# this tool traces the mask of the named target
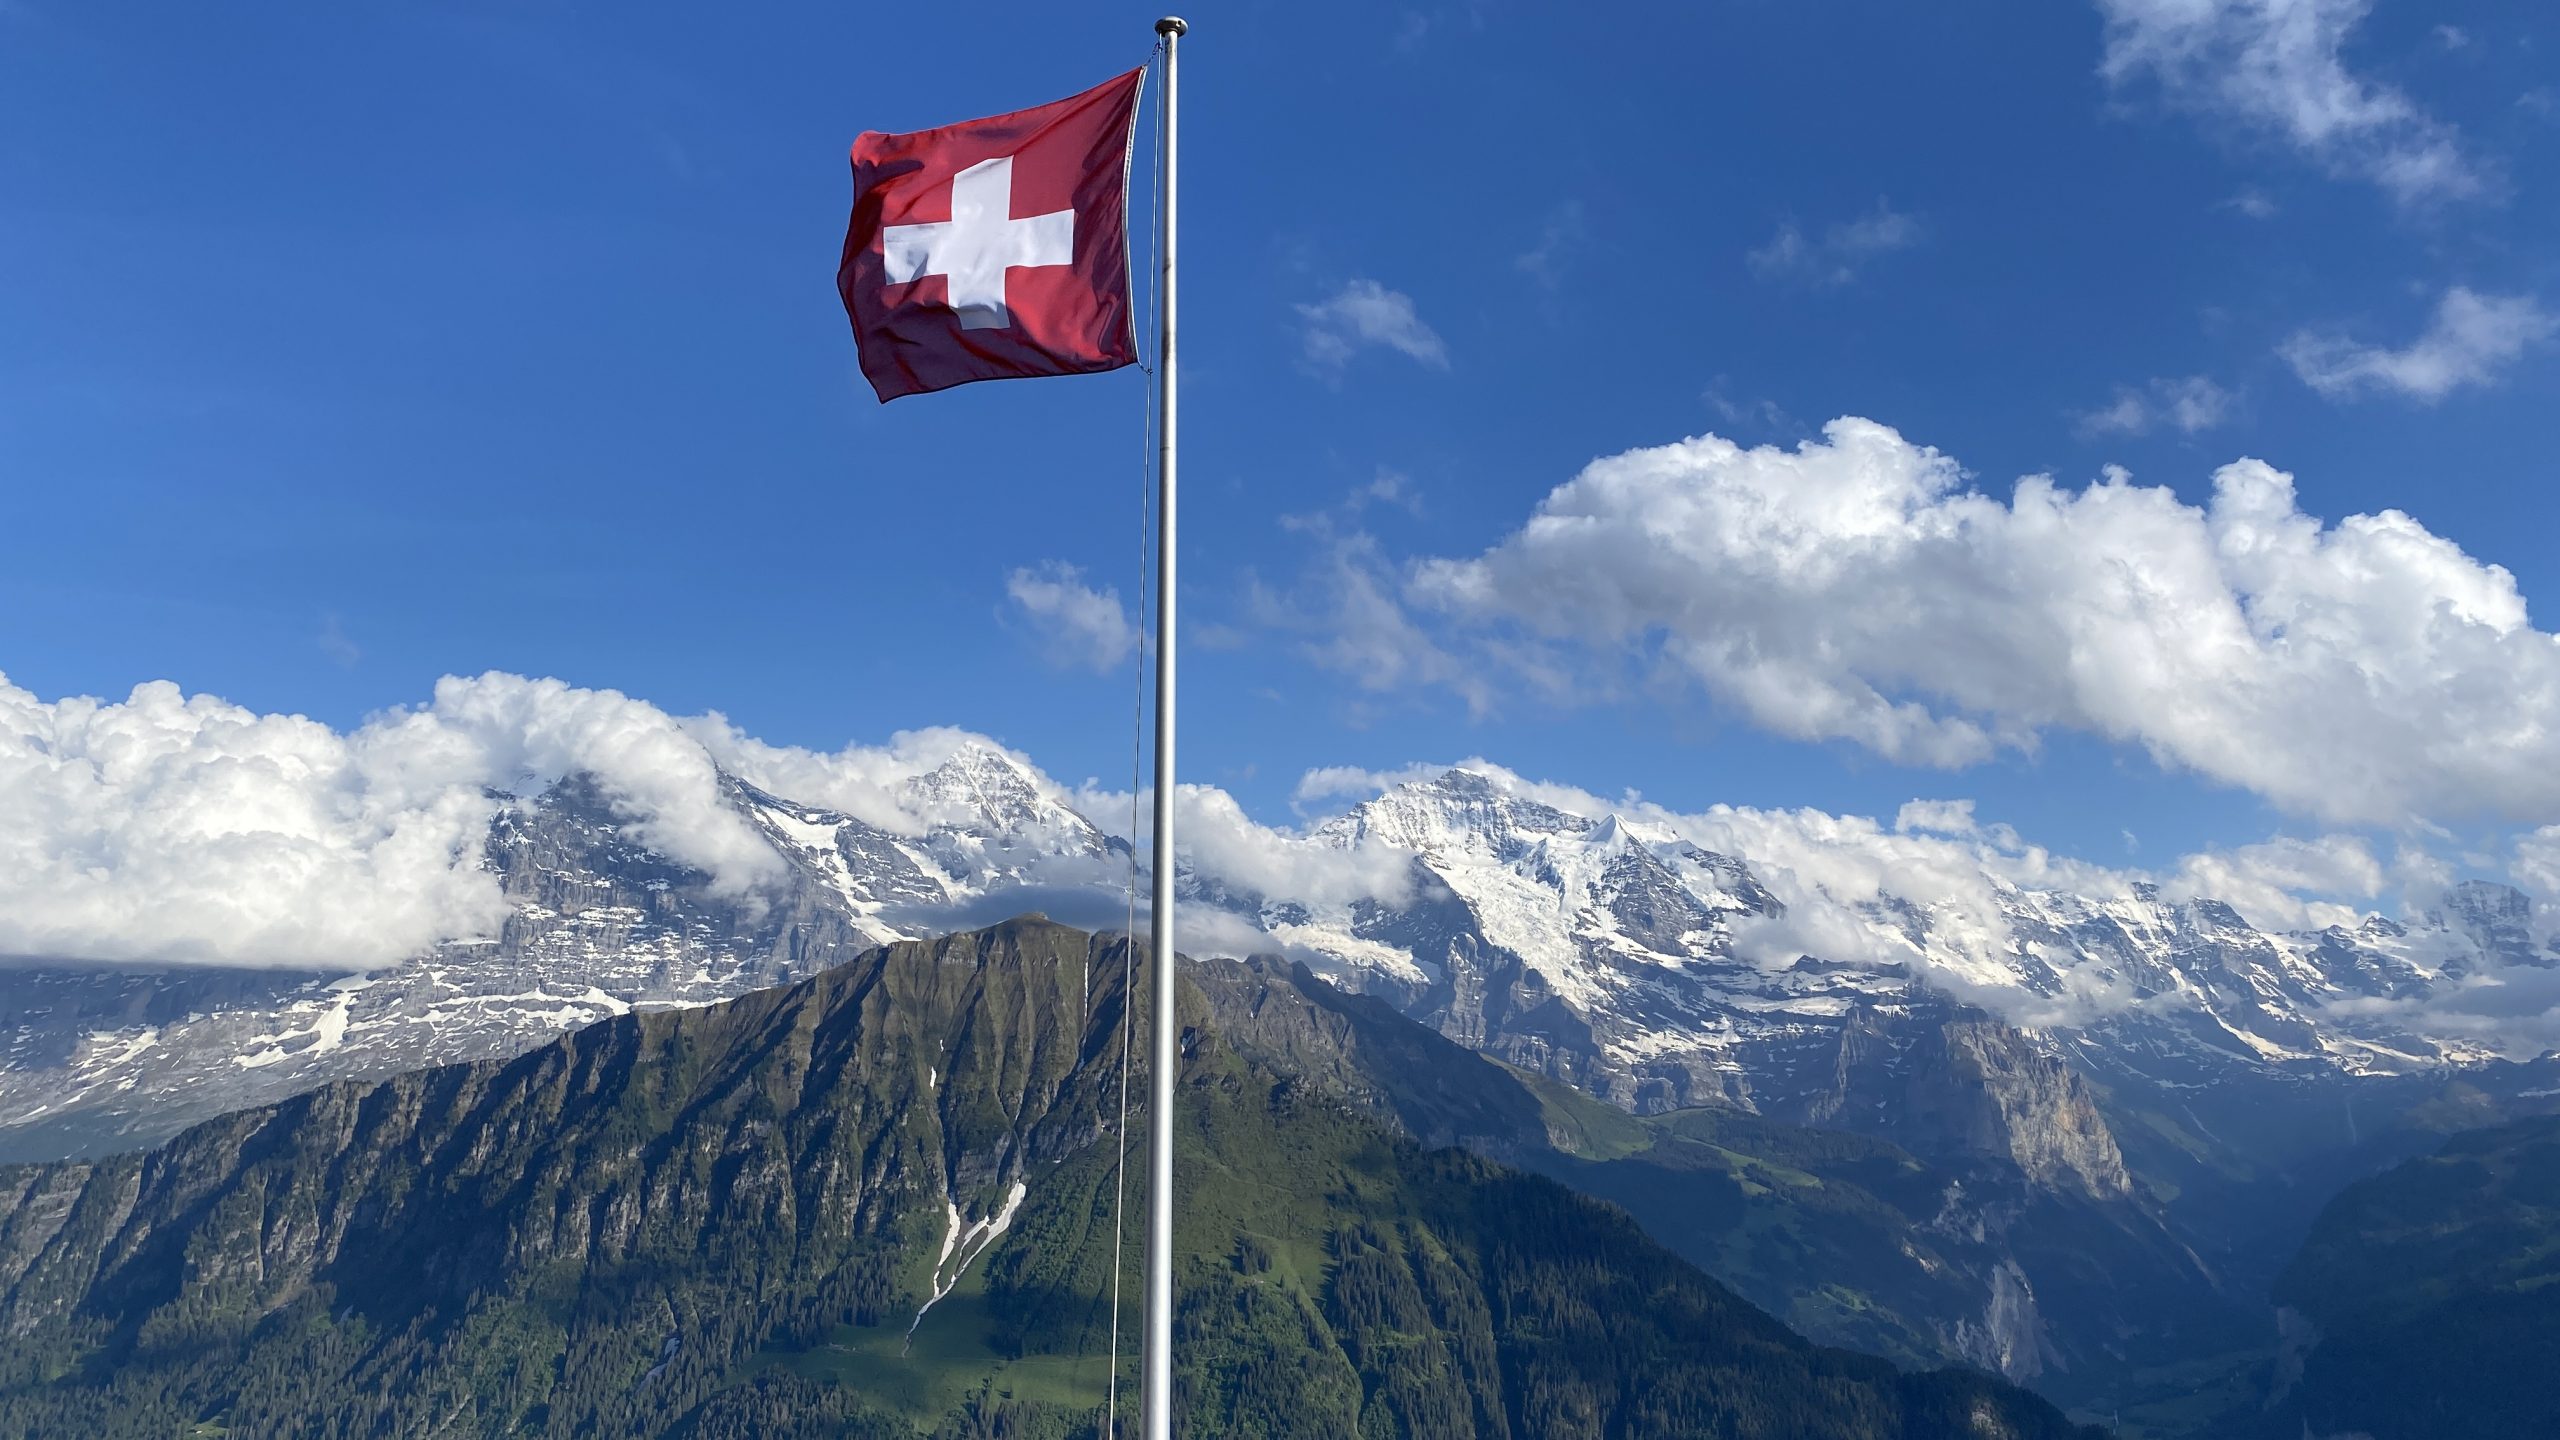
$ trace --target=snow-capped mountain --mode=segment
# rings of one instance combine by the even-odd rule
[[[1376,993],[1458,1041],[1644,1111],[1707,1103],[1912,1138],[1914,1066],[1954,1067],[1997,1092],[1989,1115],[1931,1111],[1953,1150],[2004,1156],[2095,1194],[2122,1187],[2123,1162],[2087,1087],[2189,1097],[2203,1088],[2468,1066],[2488,1057],[2477,1043],[2426,1027],[2427,998],[2485,973],[2560,964],[2533,940],[2529,903],[2504,886],[2457,886],[2438,911],[2409,926],[2380,918],[2310,933],[2265,933],[2215,901],[2172,903],[2147,886],[2096,896],[1978,876],[1974,904],[1873,894],[1837,904],[1796,878],[1787,904],[1755,856],[1719,853],[1655,818],[1561,809],[1501,775],[1458,770],[1393,788],[1313,830],[1303,843],[1408,870],[1393,899],[1264,894],[1216,872],[1185,876],[1194,903],[1229,910],[1345,987]],[[629,1008],[699,1004],[812,972],[873,944],[948,928],[959,911],[1070,887],[1112,891],[1126,878],[1127,846],[1084,819],[1037,771],[992,746],[966,745],[903,785],[899,831],[723,777],[723,801],[773,851],[774,881],[730,889],[630,838],[610,798],[578,776],[500,808],[482,856],[513,908],[496,934],[449,942],[406,963],[361,974],[25,969],[11,974],[0,1037],[0,1155],[51,1156],[146,1141],[205,1115],[339,1078],[517,1051],[549,1035]]]
[[[581,776],[500,807],[481,858],[512,906],[498,934],[449,942],[404,964],[367,973],[19,968],[0,989],[0,1158],[49,1158],[145,1144],[208,1116],[330,1082],[520,1052],[562,1031],[637,1008],[698,1005],[802,977],[882,942],[929,932],[951,907],[1023,884],[1033,873],[1098,875],[1128,847],[1085,822],[1018,761],[992,748],[968,747],[907,784],[903,809],[930,819],[913,833],[896,833],[843,813],[793,802],[724,776],[724,800],[773,848],[777,881],[735,892],[629,838],[612,802]]]
[[[1949,1178],[1931,1232],[1979,1259],[1986,1306],[1949,1345],[2021,1380],[2164,1344],[2164,1335],[2248,1330],[2231,1278],[2283,1254],[2316,1201],[2365,1167],[2414,1151],[2417,1130],[2555,1104],[2560,1060],[2514,1065],[2441,1017],[2443,996],[2553,969],[2527,898],[2500,885],[2455,886],[2429,914],[2289,934],[2255,929],[2232,907],[2128,883],[2107,894],[2016,882],[1983,864],[1935,886],[1830,883],[1801,855],[1736,843],[1680,817],[1587,804],[1495,772],[1458,769],[1395,787],[1282,844],[1288,864],[1255,864],[1199,825],[1182,880],[1193,947],[1283,949],[1341,987],[1369,993],[1464,1045],[1643,1112],[1709,1105],[1887,1139]],[[803,976],[881,944],[1064,901],[1116,916],[1132,855],[1025,762],[988,744],[958,744],[893,788],[894,826],[720,775],[717,814],[765,864],[728,859],[719,873],[669,859],[598,781],[579,774],[497,804],[478,861],[507,902],[502,924],[387,967],[356,971],[20,967],[0,979],[0,1160],[57,1158],[146,1145],[206,1117],[338,1081],[521,1052],[562,1031],[633,1009],[699,1005]]]
[[[1785,1068],[1770,1053],[1798,1036],[1836,1032],[1851,1010],[1930,997],[1971,1001],[2023,1015],[2059,1045],[2121,1050],[2125,1066],[2164,1082],[2191,1083],[2236,1062],[2372,1073],[2478,1063],[2494,1052],[2457,1032],[2430,1030],[2423,1001],[2486,970],[2560,968],[2560,950],[2534,944],[2527,898],[2506,886],[2468,881],[2416,926],[2381,918],[2306,933],[2262,932],[2217,900],[2172,903],[2148,883],[2096,897],[1973,876],[1992,908],[1879,896],[1830,905],[1830,929],[1795,923],[1747,858],[1716,854],[1665,828],[1615,814],[1577,815],[1513,792],[1495,777],[1458,770],[1394,789],[1316,830],[1316,839],[1344,848],[1381,840],[1415,855],[1417,900],[1401,907],[1355,904],[1316,914],[1283,899],[1264,902],[1273,932],[1327,957],[1336,976],[1435,1015],[1443,1028],[1494,1043],[1505,1030],[1523,1030],[1514,1061],[1544,1066],[1639,1109],[1783,1093]],[[1553,1003],[1592,1034],[1581,1055],[1554,1059],[1532,1017]]]

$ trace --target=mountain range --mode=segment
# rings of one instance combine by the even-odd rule
[[[2456,885],[2429,915],[2295,932],[2259,930],[2219,901],[2037,888],[1986,872],[1967,879],[1974,903],[1875,895],[1830,905],[1797,882],[1789,905],[1762,856],[1721,853],[1644,814],[1586,813],[1493,771],[1461,768],[1399,784],[1306,833],[1305,853],[1361,862],[1377,883],[1293,887],[1194,852],[1180,877],[1193,934],[1279,955],[1563,1094],[1605,1101],[1618,1169],[1596,1169],[1590,1145],[1531,1154],[1514,1141],[1463,1142],[1628,1205],[1657,1237],[1816,1338],[1921,1362],[1978,1364],[2084,1406],[2169,1412],[2201,1384],[2256,1387],[2283,1343],[2269,1288],[2328,1197],[2349,1180],[2430,1149],[2444,1132],[2552,1108],[2560,1062],[2506,1059],[2468,1030],[2432,1025],[2430,999],[2491,977],[2560,968],[2533,935],[2527,898],[2500,885]],[[331,1084],[512,1056],[599,1020],[718,1001],[817,975],[884,941],[925,936],[1033,904],[1096,925],[1120,915],[1133,857],[1028,764],[993,747],[967,747],[909,784],[916,824],[890,827],[723,777],[723,801],[772,851],[779,880],[739,892],[633,841],[616,799],[582,776],[503,800],[482,853],[513,906],[503,928],[370,973],[139,970],[28,964],[0,992],[0,1159],[92,1158],[164,1139],[187,1125]],[[1682,1222],[1729,1182],[1762,1233]],[[1802,1285],[1814,1256],[1868,1254],[1838,1295]]]
[[[875,947],[806,981],[705,1007],[611,1018],[518,1056],[321,1088],[194,1126],[151,1153],[0,1170],[0,1435],[357,1434],[1052,1437],[1092,1434],[1106,1401],[1114,1255],[1134,1292],[1136,1264],[1113,1230],[1127,947],[1033,918],[939,941]],[[2080,1433],[2047,1403],[1974,1372],[1924,1371],[1811,1344],[1653,1244],[1620,1211],[1421,1136],[1451,1129],[1521,1142],[1544,1127],[1536,1083],[1308,977],[1220,961],[1202,968],[1182,1007],[1177,1432],[1266,1437],[1836,1437],[1840,1440],[2054,1440]]]

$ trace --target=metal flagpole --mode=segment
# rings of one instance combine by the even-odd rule
[[[1160,198],[1159,402],[1156,729],[1154,780],[1151,939],[1154,967],[1150,1148],[1151,1179],[1142,1408],[1145,1440],[1171,1440],[1174,1231],[1174,1101],[1179,1032],[1176,1016],[1176,948],[1173,922],[1176,608],[1176,305],[1175,260],[1177,175],[1176,80],[1178,42],[1188,24],[1176,16],[1155,23],[1162,42],[1163,192]]]

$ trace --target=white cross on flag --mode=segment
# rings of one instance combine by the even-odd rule
[[[837,284],[856,334],[863,369],[882,401],[985,379],[1089,373],[1135,362],[1125,213],[1129,152],[1142,69],[1069,99],[1019,112],[901,135],[864,131],[851,149],[855,200]]]

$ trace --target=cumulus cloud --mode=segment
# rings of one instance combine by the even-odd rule
[[[1971,489],[1955,461],[1870,420],[1842,419],[1796,449],[1747,449],[1711,435],[1598,460],[1546,498],[1520,531],[1476,557],[1423,562],[1407,587],[1412,602],[1487,640],[1486,654],[1578,652],[1593,672],[1636,667],[1687,675],[1723,704],[1779,736],[1857,744],[1895,761],[1955,767],[2034,747],[2046,730],[2075,730],[2141,746],[2157,759],[2331,822],[2387,825],[2484,813],[2538,824],[2560,812],[2560,640],[2532,627],[2514,578],[2395,511],[2328,524],[2298,508],[2291,477],[2253,459],[2224,465],[2204,506],[2115,472],[2077,492],[2031,476],[2004,502]]]
[[[2233,396],[2206,376],[2155,379],[2140,387],[2118,386],[2110,404],[2079,416],[2079,427],[2085,435],[2141,436],[2164,426],[2189,436],[2225,424],[2233,407]]]
[[[2348,38],[2372,8],[2372,0],[2097,0],[2107,26],[2101,73],[2115,87],[2150,80],[2167,103],[2285,143],[2331,173],[2369,180],[2407,204],[2473,195],[2485,187],[2453,127],[2431,116],[2401,90],[2353,74],[2343,57]]]
[[[477,859],[498,801],[489,794],[583,767],[603,773],[643,839],[738,886],[753,884],[773,857],[716,810],[709,758],[662,714],[609,692],[497,676],[443,682],[428,708],[389,713],[346,735],[299,716],[259,714],[158,681],[117,702],[75,697],[48,703],[0,678],[0,952],[45,958],[362,967],[397,959],[443,939],[493,932],[506,907]]]
[[[1307,360],[1322,370],[1340,372],[1361,349],[1374,347],[1389,349],[1434,369],[1447,369],[1449,361],[1443,340],[1420,318],[1411,297],[1368,279],[1353,279],[1327,299],[1295,306],[1302,322],[1302,342]]]
[[[2545,310],[2534,297],[2482,295],[2457,285],[2442,297],[2426,331],[2407,347],[2398,349],[2362,344],[2338,332],[2300,332],[2287,341],[2280,352],[2304,382],[2331,398],[2347,398],[2373,391],[2392,392],[2428,405],[2465,386],[2491,384],[2499,370],[2560,330],[2560,318]]]
[[[1827,227],[1817,235],[1808,235],[1794,219],[1783,220],[1770,241],[1745,256],[1750,269],[1762,278],[1833,286],[1849,284],[1872,259],[1918,244],[1922,234],[1919,220],[1879,200],[1873,212]]]
[[[1017,568],[1008,575],[1007,595],[1045,641],[1044,653],[1053,665],[1102,671],[1114,670],[1138,648],[1138,637],[1115,588],[1096,589],[1086,583],[1077,567],[1053,561],[1034,568]]]
[[[1288,900],[1319,908],[1346,906],[1363,899],[1399,903],[1411,895],[1410,854],[1369,839],[1347,849],[1253,820],[1230,794],[1213,786],[1179,786],[1176,806],[1175,847],[1180,868],[1214,879],[1232,893]]]
[[[1969,800],[1914,800],[1900,806],[1893,828],[1900,833],[1932,833],[1960,836],[1976,834],[1980,828],[1974,814],[1975,801]]]
[[[1179,918],[1181,949],[1192,954],[1242,956],[1257,953],[1288,953],[1314,961],[1322,958],[1273,932],[1257,909],[1261,902],[1293,903],[1320,909],[1349,906],[1365,900],[1398,905],[1412,898],[1414,878],[1411,853],[1370,836],[1347,848],[1313,838],[1306,829],[1262,823],[1247,812],[1232,794],[1214,785],[1178,785],[1175,798],[1177,867],[1182,874],[1219,898],[1220,905],[1186,905]],[[1105,831],[1131,841],[1142,872],[1153,868],[1152,789],[1115,790],[1089,782],[1067,797],[1076,810]],[[1345,767],[1338,782],[1344,794],[1375,794],[1364,772]],[[1145,902],[1142,888],[1134,898],[1143,924]]]

